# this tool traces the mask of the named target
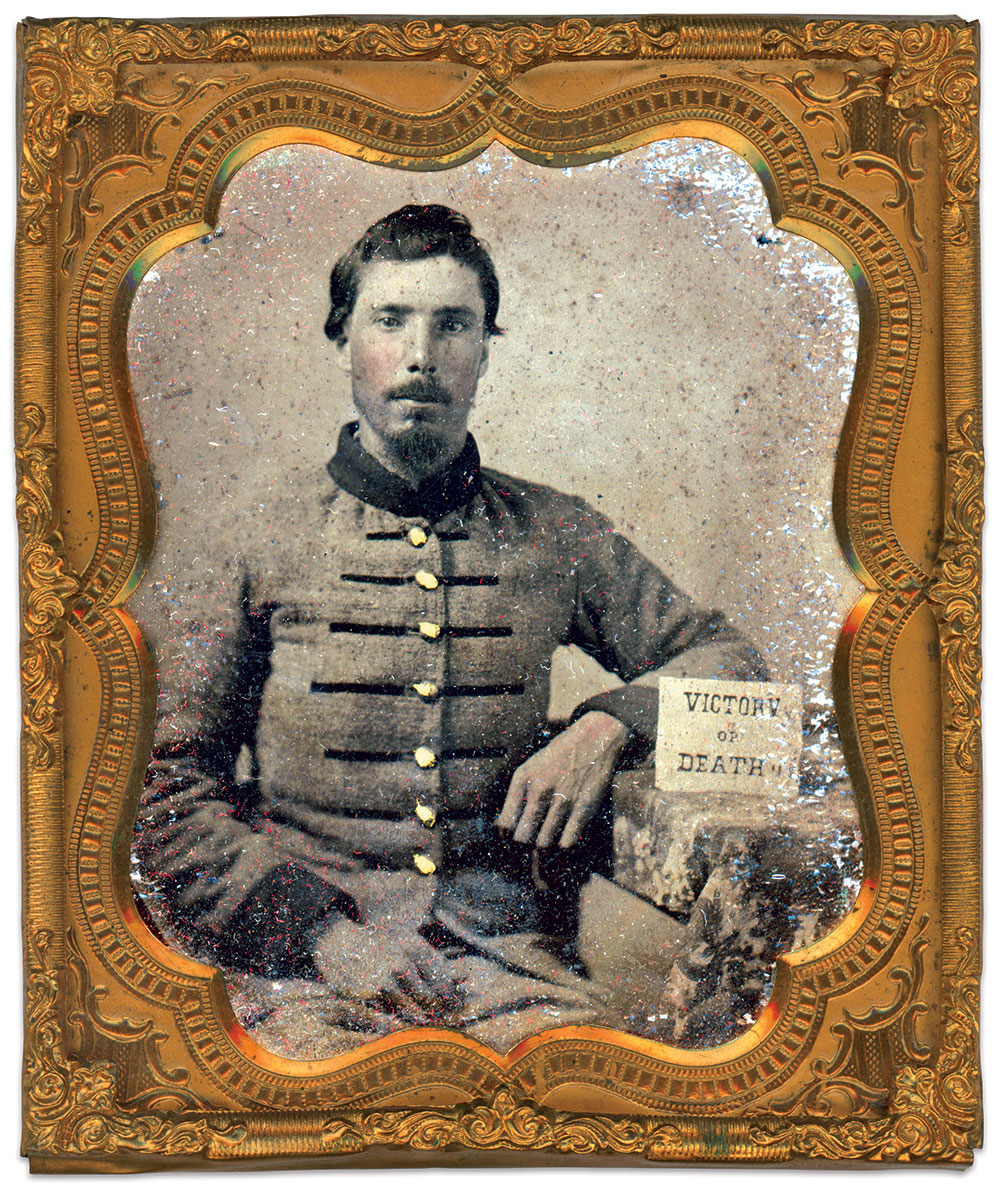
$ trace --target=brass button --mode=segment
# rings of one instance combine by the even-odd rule
[[[440,636],[442,628],[438,624],[431,622],[420,622],[418,626],[419,633],[426,638],[431,639],[436,639]]]
[[[435,766],[437,759],[437,755],[427,747],[421,746],[415,749],[413,753],[418,766],[425,769]]]
[[[435,863],[427,856],[416,852],[413,856],[413,861],[416,868],[419,872],[425,875],[433,874],[437,869]]]
[[[413,689],[417,692],[419,696],[425,699],[433,699],[438,695],[439,691],[437,684],[431,681],[422,681],[412,685]]]
[[[416,573],[414,579],[419,586],[427,590],[432,590],[437,588],[439,584],[438,578],[429,572],[422,570]]]
[[[414,547],[422,547],[427,541],[428,537],[425,531],[420,526],[414,526],[409,531],[407,536],[409,540]]]
[[[436,814],[434,810],[417,800],[415,808],[415,814],[422,824],[428,828],[432,828],[436,821]]]

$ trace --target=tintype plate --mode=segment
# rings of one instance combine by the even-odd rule
[[[16,438],[21,549],[26,998],[24,1150],[37,1172],[506,1159],[968,1164],[979,1142],[981,417],[976,26],[956,21],[640,18],[450,21],[334,18],[188,22],[72,20],[21,25],[21,153],[17,241]]]

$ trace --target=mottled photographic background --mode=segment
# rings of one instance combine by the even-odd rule
[[[319,147],[291,145],[263,152],[240,170],[225,191],[215,231],[164,256],[145,276],[132,305],[128,341],[132,386],[158,496],[158,532],[151,563],[130,606],[152,641],[168,634],[176,578],[202,575],[207,586],[251,507],[268,503],[293,464],[323,467],[352,411],[348,379],[336,366],[323,331],[330,268],[371,222],[405,203],[443,202],[465,213],[493,255],[501,286],[500,325],[470,424],[485,464],[583,496],[601,510],[700,605],[722,610],[762,652],[774,681],[801,685],[808,712],[800,803],[806,819],[823,825],[826,804],[838,802],[824,856],[841,882],[826,885],[826,905],[798,918],[791,944],[803,944],[847,910],[860,880],[860,842],[832,712],[831,669],[835,643],[860,587],[841,554],[831,521],[834,460],[852,382],[858,335],[857,303],[847,274],[831,254],[804,238],[774,229],[759,178],[740,156],[707,140],[671,139],[591,164],[561,170],[528,163],[497,144],[452,170],[410,172],[367,164]],[[623,812],[616,830],[621,878],[666,907],[677,901],[677,842],[667,842],[666,800]],[[558,717],[608,681],[597,664],[569,648],[554,660],[553,716]],[[765,799],[746,814],[762,822],[798,815]]]

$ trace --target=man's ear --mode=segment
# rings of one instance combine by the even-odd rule
[[[487,370],[489,361],[489,338],[485,337],[483,343],[480,363],[477,377],[481,378]]]
[[[340,369],[349,374],[352,372],[352,356],[349,338],[342,333],[339,338],[333,342],[333,354],[335,362]]]

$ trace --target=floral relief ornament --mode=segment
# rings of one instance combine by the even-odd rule
[[[950,979],[948,1000],[942,1008],[941,1043],[936,1066],[912,1063],[898,1068],[887,1118],[872,1120],[856,1118],[837,1123],[789,1123],[775,1132],[766,1128],[753,1128],[750,1133],[759,1147],[780,1146],[794,1156],[820,1156],[833,1161],[858,1160],[872,1161],[970,1164],[982,1138],[981,1075],[978,1060],[979,980],[974,961],[976,941],[971,930],[962,927],[956,935],[961,957],[956,975]]]
[[[376,22],[360,23],[345,17],[317,34],[317,49],[322,53],[341,55],[356,53],[375,58],[397,58],[439,53],[484,70],[497,82],[506,82],[517,70],[567,56],[618,57],[649,55],[669,49],[679,41],[679,34],[657,18],[597,25],[584,18],[570,18],[551,25],[539,23],[487,25],[449,24],[435,20],[413,20],[399,27]]]
[[[932,107],[938,115],[944,160],[943,182],[946,198],[945,211],[961,244],[968,240],[969,230],[964,205],[974,203],[978,192],[979,178],[977,45],[974,26],[925,22],[905,28],[833,19],[806,24],[801,33],[775,29],[764,34],[763,45],[784,51],[874,59],[888,69],[886,80],[886,103],[904,113],[923,106]]]
[[[148,63],[167,58],[182,61],[225,58],[249,49],[248,37],[215,24],[203,27],[148,25],[103,20],[88,22],[69,20],[54,24],[34,25],[24,34],[24,122],[20,190],[24,236],[33,244],[45,241],[42,222],[46,209],[57,200],[58,161],[69,119],[80,113],[106,115],[115,103],[119,69],[125,62]]]
[[[62,539],[53,507],[52,476],[57,451],[46,440],[46,419],[41,407],[31,403],[18,410],[15,429],[18,484],[16,508],[21,537],[21,564],[23,583],[23,619],[26,633],[22,643],[21,665],[24,732],[30,759],[36,767],[45,768],[54,762],[52,738],[59,721],[58,689],[62,657],[60,626],[71,598],[79,587],[64,561]]]
[[[166,1155],[201,1154],[222,1150],[247,1136],[243,1124],[225,1124],[217,1117],[186,1113],[171,1115],[158,1114],[133,1104],[124,1109],[119,1102],[119,1066],[111,1060],[80,1061],[73,1059],[67,1046],[63,1007],[67,972],[51,965],[52,932],[41,928],[31,935],[26,997],[25,1126],[24,1150],[36,1154],[62,1155],[113,1154],[123,1152]],[[126,1024],[126,1034],[141,1041],[149,1034]],[[77,953],[70,940],[70,955]]]
[[[973,413],[964,411],[956,423],[960,449],[951,454],[954,477],[954,495],[946,516],[938,571],[927,593],[941,625],[942,666],[949,679],[950,704],[946,724],[956,735],[955,762],[966,772],[974,775],[981,752],[981,705],[982,658],[980,648],[983,607],[976,582],[982,573],[981,535],[985,517],[983,494],[984,468],[982,440]]]

